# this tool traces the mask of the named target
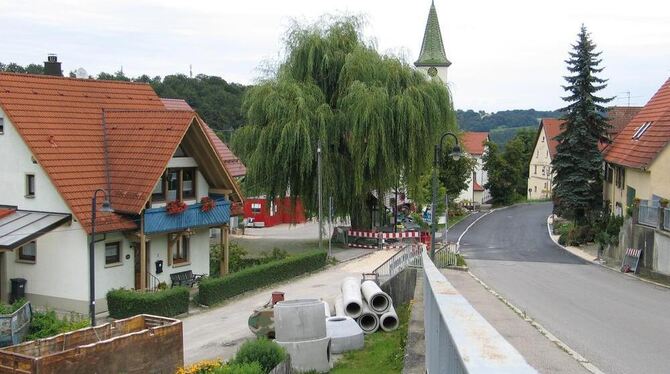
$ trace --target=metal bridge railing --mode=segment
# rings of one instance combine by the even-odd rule
[[[426,356],[426,371],[430,374],[470,373],[475,374],[504,373],[536,373],[515,348],[500,335],[468,302],[447,280],[430,259],[424,250],[422,254],[424,281],[424,313]]]
[[[375,274],[380,284],[384,283],[388,280],[408,267],[422,267],[421,255],[424,245],[420,244],[404,245],[399,251],[390,258],[375,269],[372,273]]]
[[[449,266],[458,266],[458,258],[460,254],[457,243],[453,242],[450,242],[443,245],[436,249],[435,254],[434,260],[434,264],[439,268],[443,268]]]

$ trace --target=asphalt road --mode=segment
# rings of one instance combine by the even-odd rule
[[[472,272],[580,354],[606,373],[670,373],[670,290],[649,284],[613,271],[586,262],[555,245],[549,237],[545,221],[551,212],[551,203],[532,205],[520,205],[497,211],[483,218],[469,230],[462,239],[460,247]]]

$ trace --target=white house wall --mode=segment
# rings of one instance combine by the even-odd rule
[[[528,191],[527,199],[531,200],[546,199],[551,198],[553,186],[553,172],[551,166],[551,159],[547,142],[547,137],[543,126],[535,145],[529,166]]]

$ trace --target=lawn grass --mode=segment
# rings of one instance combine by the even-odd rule
[[[410,304],[405,304],[396,308],[400,321],[400,325],[397,330],[390,332],[385,332],[380,329],[378,332],[365,336],[365,346],[364,350],[347,352],[336,364],[334,368],[329,372],[332,374],[354,374],[401,373],[404,365],[404,356],[410,311]]]

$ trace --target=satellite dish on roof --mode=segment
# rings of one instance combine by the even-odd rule
[[[76,78],[83,79],[87,79],[89,76],[86,70],[85,69],[80,67],[75,72]]]

